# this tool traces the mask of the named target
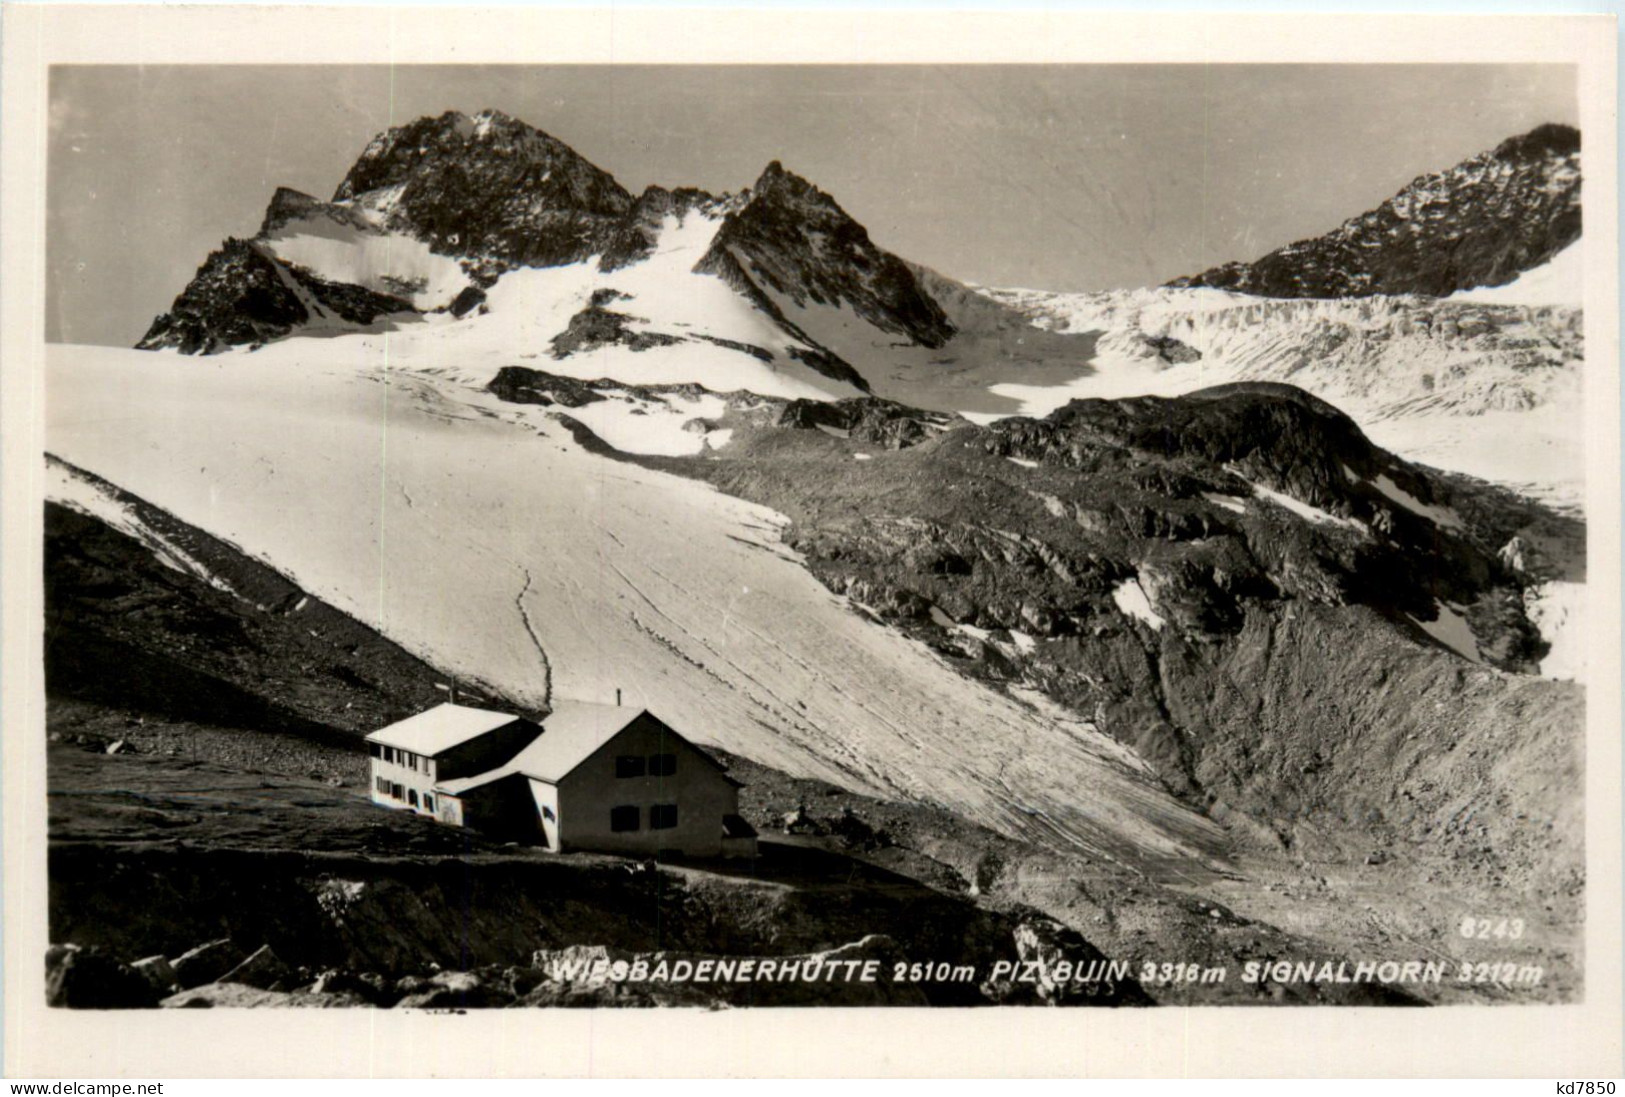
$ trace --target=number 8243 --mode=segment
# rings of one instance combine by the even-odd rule
[[[1458,933],[1461,938],[1473,940],[1517,940],[1522,938],[1526,928],[1524,920],[1520,918],[1491,918],[1472,916],[1465,916],[1459,926]]]

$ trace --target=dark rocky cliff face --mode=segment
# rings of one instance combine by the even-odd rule
[[[1374,210],[1355,217],[1325,236],[1288,245],[1251,263],[1233,262],[1169,284],[1178,287],[1205,286],[1271,297],[1332,297],[1407,294],[1443,296],[1468,288],[1500,285],[1543,263],[1579,238],[1581,231],[1580,133],[1571,127],[1552,124],[1515,137],[1444,172],[1420,177]]]
[[[283,336],[308,319],[308,312],[276,272],[274,262],[246,240],[232,238],[207,258],[192,281],[176,299],[169,312],[157,317],[137,346],[138,350],[174,347],[187,354],[212,353],[233,345],[264,343]]]
[[[499,112],[486,111],[472,118],[455,111],[389,130],[372,141],[335,192],[334,202],[350,200],[388,188],[400,188],[389,207],[387,225],[415,234],[443,254],[497,259],[512,265],[551,265],[576,260],[599,251],[632,205],[632,198],[613,178],[557,139]]]
[[[356,285],[327,281],[273,257],[253,241],[233,238],[210,256],[167,313],[158,316],[136,348],[150,350],[173,347],[187,354],[212,354],[239,345],[260,345],[286,336],[311,321],[336,318],[362,326],[392,314],[417,314],[410,302]]]
[[[775,160],[760,176],[742,207],[729,214],[698,269],[720,273],[733,263],[774,291],[799,303],[849,307],[876,328],[902,335],[915,344],[936,348],[942,346],[955,331],[941,308],[919,284],[907,264],[875,246],[864,229],[828,195],[800,177],[788,172]]]

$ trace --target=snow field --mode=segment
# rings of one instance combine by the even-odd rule
[[[376,292],[405,298],[422,311],[448,306],[462,290],[472,284],[456,259],[433,253],[425,243],[405,234],[367,231],[318,215],[283,225],[269,239],[266,246],[278,256],[328,281],[356,284]],[[407,286],[422,287],[408,291]]]
[[[1489,304],[1568,307],[1580,308],[1584,301],[1584,277],[1582,241],[1577,240],[1542,265],[1523,272],[1517,279],[1503,286],[1474,288],[1451,295],[1449,300]]]

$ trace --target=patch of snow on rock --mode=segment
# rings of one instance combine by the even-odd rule
[[[1153,610],[1150,600],[1137,578],[1131,578],[1125,580],[1116,587],[1113,593],[1114,600],[1120,611],[1160,630],[1167,622]]]
[[[1342,518],[1283,493],[1253,482],[1248,482],[1257,495],[1306,519],[1321,524],[1336,525],[1362,532],[1366,532],[1365,526],[1356,520],[1349,518]]]
[[[1213,493],[1204,493],[1204,498],[1209,502],[1236,513],[1246,513],[1247,509],[1245,501],[1238,497]]]
[[[1379,474],[1374,484],[1378,491],[1391,500],[1414,513],[1428,519],[1441,528],[1458,529],[1463,528],[1463,523],[1457,514],[1448,508],[1425,504],[1415,497],[1406,492],[1384,474]]]
[[[1406,616],[1424,632],[1438,643],[1473,663],[1482,663],[1476,640],[1460,608],[1444,603],[1438,603],[1436,620],[1424,622],[1410,615]]]
[[[406,299],[421,310],[444,307],[472,283],[456,259],[434,253],[424,242],[403,234],[365,232],[320,216],[287,224],[268,240],[268,246],[281,258],[328,281],[360,285],[372,291]]]

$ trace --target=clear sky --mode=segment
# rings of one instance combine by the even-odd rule
[[[730,191],[747,187],[773,158],[831,193],[883,247],[959,279],[991,285],[1087,290],[1153,284],[1321,233],[1384,200],[1419,174],[1442,169],[1545,121],[1578,122],[1573,68],[1565,66],[1427,65],[815,66],[71,66],[52,69],[50,111],[47,336],[50,340],[131,345],[227,235],[252,236],[278,184],[328,198],[367,142],[387,126],[447,110],[501,109],[563,140],[635,193],[650,183]]]

